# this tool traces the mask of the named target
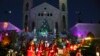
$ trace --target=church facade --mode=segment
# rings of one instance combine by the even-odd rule
[[[68,29],[68,17],[67,4],[67,0],[59,0],[59,8],[57,8],[46,2],[42,2],[44,3],[37,5],[39,6],[32,7],[33,3],[31,3],[35,1],[33,0],[24,0],[23,7],[23,26],[27,31],[27,29],[31,31],[35,29],[38,30],[44,30],[44,28],[49,31],[51,32],[54,31],[55,28],[58,32],[61,32]]]

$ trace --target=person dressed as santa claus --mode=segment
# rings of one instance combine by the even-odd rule
[[[58,53],[56,41],[55,43],[51,45],[48,53],[48,56],[57,56],[57,51]]]
[[[65,42],[66,43],[64,47],[63,45],[63,56],[70,56],[70,43],[67,39]]]
[[[49,42],[47,41],[45,41],[45,56],[48,56],[49,48]]]
[[[36,50],[35,45],[34,41],[30,41],[30,43],[27,50],[27,56],[36,56],[35,50],[35,48]]]
[[[38,51],[37,52],[37,56],[44,56],[45,46],[44,42],[45,41],[41,40],[37,47]]]

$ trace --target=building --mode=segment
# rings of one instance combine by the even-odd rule
[[[85,38],[83,37],[87,37],[87,35],[90,31],[96,38],[100,38],[100,24],[88,23],[78,23],[70,29],[71,33],[75,36]]]
[[[12,31],[13,30],[17,32],[18,32],[22,31],[17,27],[9,22],[0,22],[0,32],[3,31]]]
[[[0,42],[3,41],[4,41],[5,45],[7,40],[8,42],[7,43],[10,41],[15,40],[16,36],[20,31],[21,33],[21,30],[17,27],[9,22],[0,22]]]
[[[68,16],[67,5],[67,0],[58,0],[59,2],[59,8],[57,8],[46,2],[42,2],[44,3],[38,5],[34,7],[33,8],[33,4],[34,0],[24,0],[23,7],[23,27],[24,29],[32,31],[34,29],[39,30],[44,27],[45,28],[49,28],[50,32],[53,32],[55,28],[58,32],[61,32],[68,29],[68,17],[67,14]]]

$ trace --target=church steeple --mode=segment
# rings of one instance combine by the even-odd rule
[[[59,0],[59,8],[61,12],[61,17],[63,24],[62,22],[63,26],[62,25],[63,29],[63,30],[67,30],[68,28],[68,15],[67,4],[67,0]]]
[[[59,9],[62,11],[67,11],[67,0],[59,0]]]
[[[33,2],[32,4],[33,0],[24,0],[23,5],[23,27],[26,31],[28,26],[29,28],[29,22],[28,24],[29,18],[29,12],[32,7]]]
[[[56,31],[59,32],[61,32],[65,30],[67,31],[68,27],[68,19],[67,15],[68,17],[67,13],[68,15],[67,6],[67,0],[39,0],[41,1],[35,0],[24,0],[23,7],[23,28],[27,30],[29,28],[30,31],[34,29],[35,28],[38,30],[40,27],[42,23],[41,21],[45,18],[43,17],[45,17],[48,22],[48,23],[50,27],[49,27],[51,31],[56,27]],[[59,8],[58,9],[57,4],[59,4]],[[44,15],[45,11],[47,13]]]

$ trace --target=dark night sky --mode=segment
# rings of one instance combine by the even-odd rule
[[[69,26],[70,27],[72,27],[78,20],[77,19],[77,15],[78,17],[77,12],[80,11],[81,12],[80,15],[81,21],[85,23],[91,23],[89,22],[98,23],[96,22],[100,21],[100,8],[99,4],[100,6],[100,1],[98,0],[68,0],[68,18],[69,22],[68,20]],[[22,9],[23,1],[21,0],[0,0],[0,21],[4,21],[6,19],[12,23],[20,28],[22,28]],[[58,8],[58,0],[38,0],[40,1],[36,0],[33,0],[34,2],[33,6],[34,5],[35,6],[40,4],[45,1],[46,1],[54,6]],[[10,10],[13,12],[10,14],[6,12],[9,11]]]

